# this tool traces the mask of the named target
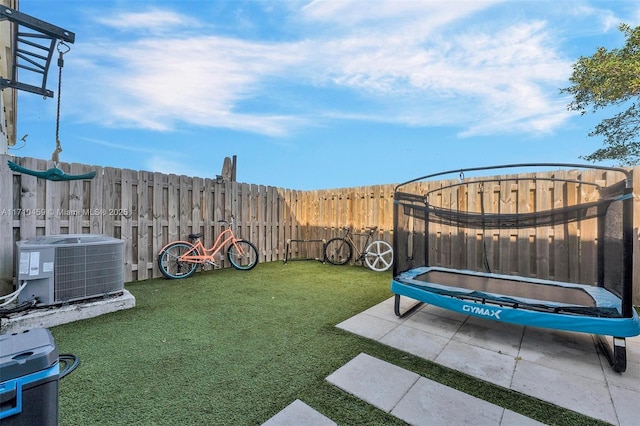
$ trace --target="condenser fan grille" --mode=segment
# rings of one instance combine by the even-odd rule
[[[55,276],[54,299],[58,301],[74,299],[103,294],[107,294],[122,289],[123,277],[123,270],[121,262],[123,255],[123,248],[121,244],[113,245],[94,245],[67,247],[57,247],[55,254]]]

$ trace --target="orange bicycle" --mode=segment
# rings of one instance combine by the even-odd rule
[[[175,241],[168,244],[161,249],[158,256],[158,265],[161,272],[166,278],[173,279],[187,278],[194,273],[198,265],[209,264],[218,267],[214,257],[228,245],[227,254],[228,260],[235,269],[242,270],[251,270],[258,262],[258,252],[256,247],[249,241],[237,238],[232,229],[234,221],[232,216],[231,221],[221,220],[219,222],[227,225],[227,229],[220,234],[211,248],[205,248],[201,240],[203,233],[191,234],[188,237],[190,241]]]

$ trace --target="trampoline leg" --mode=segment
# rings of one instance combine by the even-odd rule
[[[401,313],[400,308],[400,300],[401,296],[399,294],[395,294],[394,306],[394,310],[395,314],[397,317],[402,318],[408,315],[409,315],[415,311],[424,304],[422,303],[424,302],[419,302],[419,301],[406,310],[405,312]]]
[[[597,335],[598,342],[607,357],[610,364],[614,371],[621,373],[626,371],[626,342],[625,338],[613,337],[613,346],[611,347],[607,342],[605,336]]]

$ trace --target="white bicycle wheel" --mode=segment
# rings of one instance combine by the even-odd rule
[[[374,241],[367,246],[365,250],[365,262],[368,268],[374,271],[381,272],[388,270],[393,265],[393,248],[389,243],[379,240],[381,241]]]

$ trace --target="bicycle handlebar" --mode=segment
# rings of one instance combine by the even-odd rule
[[[234,216],[231,216],[230,220],[228,221],[224,219],[222,219],[218,220],[218,223],[222,223],[227,224],[233,226],[234,222]]]
[[[378,230],[378,226],[373,226],[375,227],[365,227],[365,230],[369,232],[369,233],[373,233]],[[342,227],[342,230],[349,232],[353,232],[353,231],[352,227],[350,227],[344,226],[346,227]]]

